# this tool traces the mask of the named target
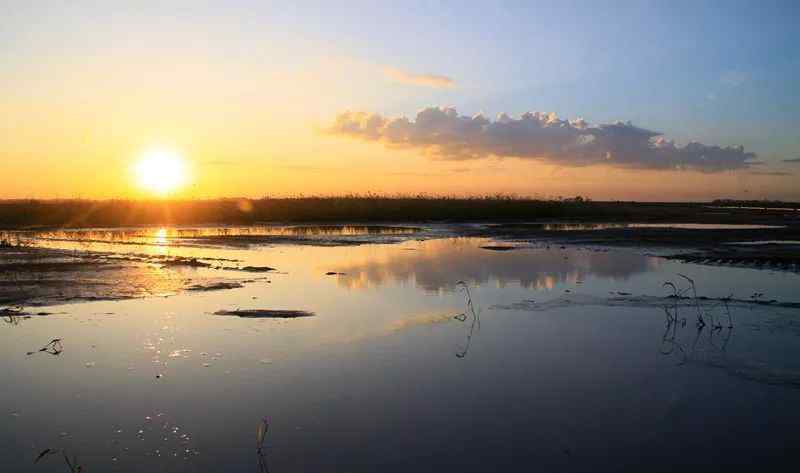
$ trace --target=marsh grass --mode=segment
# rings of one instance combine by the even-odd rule
[[[708,299],[698,295],[695,280],[683,274],[678,274],[679,277],[688,282],[689,286],[682,288],[672,281],[663,282],[663,286],[671,289],[672,293],[668,298],[673,301],[672,305],[664,306],[666,328],[662,338],[660,351],[664,356],[679,352],[680,358],[679,365],[683,365],[692,359],[698,348],[698,344],[705,329],[708,325],[707,340],[708,346],[724,356],[733,333],[734,326],[729,306],[729,302],[733,300],[733,295],[719,299],[713,305],[701,304],[701,298],[707,303]],[[678,342],[678,329],[687,326],[687,318],[681,316],[679,300],[691,299],[690,307],[694,310],[696,318],[696,334],[691,344],[687,345]],[[722,309],[727,317],[728,324],[725,331],[723,331],[722,316],[715,317],[714,313],[718,309]],[[722,333],[720,346],[714,338],[717,332]]]
[[[706,302],[709,298],[698,296],[697,288],[694,280],[686,275],[678,273],[677,275],[689,283],[688,287],[679,289],[677,285],[671,281],[664,282],[663,286],[671,289],[672,293],[669,297],[676,300],[683,299],[689,299],[696,312],[696,324],[698,328],[704,327],[708,321],[713,330],[722,330],[721,320],[714,319],[714,311],[719,307],[724,308],[728,321],[728,328],[734,328],[729,306],[729,302],[733,300],[733,294],[726,297],[718,299],[715,305],[703,307],[701,304],[701,298]],[[677,317],[677,303],[675,306],[675,317]],[[685,325],[685,318],[682,323]]]
[[[262,222],[385,222],[458,221],[515,221],[545,219],[597,219],[605,221],[619,221],[635,219],[650,221],[668,221],[672,219],[697,220],[705,204],[609,202],[593,202],[581,197],[549,199],[528,198],[501,194],[469,197],[459,196],[353,194],[340,196],[263,197],[258,199],[168,200],[0,200],[0,226],[8,228],[33,227],[111,227],[145,225],[215,224],[252,224]]]
[[[19,325],[21,320],[26,319],[31,317],[27,314],[22,306],[16,305],[18,306],[13,306],[0,308],[0,318],[5,322],[12,325]]]
[[[463,281],[459,281],[455,284],[463,293],[465,301],[465,312],[454,317],[457,321],[464,322],[469,319],[471,320],[464,344],[456,353],[456,358],[465,358],[467,355],[471,346],[473,336],[477,330],[480,331],[480,308],[476,311],[468,284]]]

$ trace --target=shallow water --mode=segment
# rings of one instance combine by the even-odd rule
[[[173,246],[196,246],[235,245],[242,242],[268,243],[274,239],[310,240],[315,243],[333,239],[340,242],[391,241],[391,237],[409,236],[421,232],[421,228],[396,225],[380,225],[330,224],[328,225],[264,225],[242,226],[159,227],[102,228],[14,231],[0,231],[0,240],[15,242],[53,248],[99,248],[103,244],[111,244],[113,249],[120,245],[131,245],[144,246],[145,250],[155,248],[161,249]]]
[[[692,223],[638,223],[628,225],[632,228],[668,228],[683,229],[706,230],[736,230],[767,229],[784,228],[784,226],[778,225],[739,224],[714,224]]]
[[[717,224],[695,223],[573,223],[553,222],[555,223],[548,223],[508,224],[501,226],[513,228],[516,226],[547,231],[573,231],[602,230],[632,228],[655,228],[672,229],[695,230],[743,230],[784,228],[784,226],[778,225],[738,224]]]
[[[800,240],[762,240],[760,241],[754,241],[732,242],[726,244],[734,245],[800,245]]]
[[[4,374],[1,471],[67,471],[61,458],[49,455],[34,466],[35,457],[46,448],[65,449],[89,471],[259,472],[255,430],[265,416],[269,425],[262,457],[270,471],[573,471],[714,470],[749,462],[776,471],[787,454],[786,445],[800,420],[800,372],[800,310],[766,304],[731,303],[729,317],[719,300],[702,303],[708,326],[697,330],[695,307],[657,303],[637,305],[615,303],[620,296],[668,296],[667,280],[686,290],[692,277],[701,296],[759,301],[797,302],[798,274],[683,264],[629,250],[533,245],[508,251],[490,251],[491,240],[468,238],[403,239],[390,244],[368,231],[357,238],[375,238],[376,244],[328,246],[282,244],[237,246],[173,245],[145,241],[134,249],[125,241],[44,241],[46,246],[81,250],[235,260],[237,264],[277,269],[236,289],[207,292],[170,291],[170,296],[56,305],[44,308],[53,315],[5,316],[0,324],[0,368]],[[210,267],[158,268],[183,279],[241,280],[241,272]],[[243,318],[212,313],[247,309],[302,310],[316,315],[293,319]],[[62,338],[63,352],[57,355],[36,351],[54,338]]]

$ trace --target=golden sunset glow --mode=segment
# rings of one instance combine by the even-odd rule
[[[154,194],[162,196],[168,195],[178,190],[186,184],[188,180],[187,168],[185,160],[179,152],[164,148],[155,148],[143,152],[135,167],[135,174],[137,185],[143,189]]]
[[[797,61],[775,61],[770,71],[748,61],[707,64],[691,86],[671,88],[654,103],[650,88],[683,83],[683,69],[694,56],[677,35],[652,40],[675,52],[663,71],[651,68],[648,49],[619,64],[612,55],[597,57],[597,64],[583,60],[592,50],[586,41],[555,42],[544,56],[524,48],[507,50],[501,38],[478,42],[481,35],[446,29],[434,39],[416,20],[410,42],[399,42],[393,31],[336,28],[276,16],[271,2],[241,5],[235,0],[198,7],[194,21],[185,21],[183,8],[156,2],[114,28],[86,28],[118,13],[118,2],[76,6],[54,2],[61,7],[16,7],[0,37],[8,46],[0,64],[1,106],[9,120],[0,123],[0,175],[9,176],[0,187],[0,199],[145,199],[155,197],[199,199],[358,194],[477,196],[501,193],[540,198],[582,195],[596,200],[707,201],[719,198],[799,200],[800,146],[793,131],[799,110],[769,91],[793,92]],[[521,11],[504,19],[503,29],[535,42],[542,39],[531,31],[546,31],[560,22],[555,12],[533,18]],[[741,52],[728,39],[741,30],[724,23],[722,34],[712,42],[705,29],[691,32],[711,57],[734,57]],[[588,16],[585,24],[570,24],[563,37],[604,37],[606,29]],[[394,25],[394,12],[379,2],[373,4],[375,17]],[[638,44],[639,34],[621,29],[614,44]],[[794,24],[773,32],[793,46]],[[764,53],[747,57],[762,58],[781,50],[778,43],[761,45]],[[742,22],[740,27],[763,39],[758,22]],[[382,44],[381,54],[366,54],[362,44]],[[481,64],[453,60],[472,51]],[[167,166],[159,165],[160,155],[172,155]],[[508,75],[509,64],[521,65],[516,74]],[[258,19],[246,24],[230,19],[240,17]],[[222,48],[208,38],[229,39]],[[597,71],[617,71],[616,80]],[[345,14],[329,5],[330,15]],[[767,88],[760,80],[777,80]]]

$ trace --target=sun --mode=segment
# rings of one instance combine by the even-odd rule
[[[164,148],[155,148],[144,151],[135,166],[135,173],[137,182],[140,187],[153,193],[164,196],[174,192],[186,184],[188,178],[185,160],[181,154],[175,150]]]

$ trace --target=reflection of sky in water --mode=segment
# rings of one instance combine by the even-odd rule
[[[340,284],[352,288],[383,285],[388,282],[413,282],[425,291],[451,290],[457,281],[462,280],[475,284],[496,284],[501,287],[514,283],[530,289],[552,289],[559,283],[575,283],[591,276],[624,280],[635,274],[656,269],[660,260],[631,252],[615,252],[583,250],[562,250],[555,246],[548,248],[526,249],[498,252],[480,248],[490,241],[464,238],[435,240],[412,246],[406,245],[405,251],[393,251],[363,262],[346,263],[333,269],[348,275],[339,279]]]
[[[682,272],[695,279],[702,295],[747,297],[756,290],[770,298],[793,300],[800,278],[794,274],[682,264],[623,250],[535,248],[498,252],[480,248],[487,240],[445,239],[389,245],[326,247],[280,245],[255,248],[170,248],[172,255],[239,259],[242,265],[273,266],[280,271],[240,289],[157,298],[64,305],[47,309],[61,314],[0,323],[0,372],[4,373],[4,389],[0,390],[0,441],[6,447],[0,461],[9,471],[26,471],[43,448],[67,448],[91,471],[257,471],[255,429],[263,416],[271,420],[265,448],[271,471],[530,471],[532,464],[543,471],[646,470],[653,465],[701,464],[705,470],[738,464],[760,451],[762,467],[785,453],[783,442],[800,421],[800,412],[785,408],[800,402],[800,391],[786,385],[800,369],[800,341],[793,314],[758,307],[734,312],[735,329],[720,352],[722,333],[702,332],[686,364],[674,354],[664,355],[665,312],[658,308],[567,307],[538,313],[490,309],[493,305],[561,297],[567,291],[605,296],[611,291],[663,295],[662,283]],[[216,309],[297,309],[315,311],[316,317],[291,320],[244,319],[211,315]],[[472,321],[455,318],[466,311],[463,294],[455,287],[458,280],[468,281],[481,324],[461,359]],[[686,327],[677,327],[674,342],[691,351],[697,335],[690,319]],[[242,277],[241,273],[203,269],[172,270],[185,277]],[[55,338],[63,338],[64,353],[24,355]],[[103,251],[130,252],[130,246],[106,244]],[[343,276],[326,276],[327,270],[348,273]]]

